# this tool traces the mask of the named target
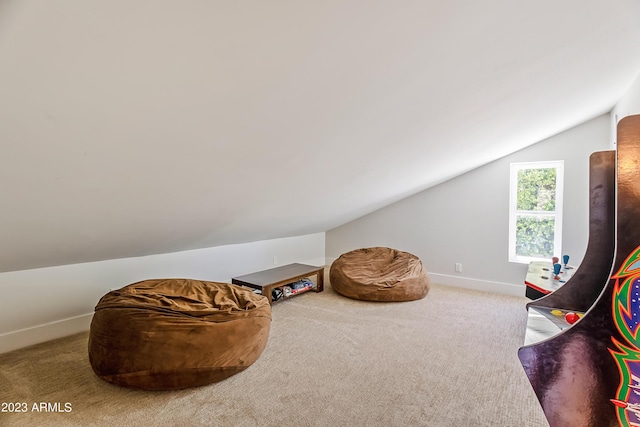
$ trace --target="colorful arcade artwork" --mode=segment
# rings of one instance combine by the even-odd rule
[[[615,348],[609,350],[618,367],[620,375],[620,383],[615,396],[611,401],[616,407],[616,412],[620,427],[640,427],[640,337],[638,337],[638,325],[640,318],[640,245],[629,256],[622,265],[618,272],[612,276],[615,281],[612,303],[612,316],[614,323],[625,342],[621,342],[612,337]]]

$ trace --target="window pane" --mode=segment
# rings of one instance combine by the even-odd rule
[[[550,217],[516,216],[516,254],[520,256],[550,258],[554,256],[554,236],[555,218]]]
[[[542,168],[540,169],[522,169],[518,171],[517,206],[517,210],[532,211],[555,211],[556,175],[556,168]]]

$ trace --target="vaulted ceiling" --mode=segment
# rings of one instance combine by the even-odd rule
[[[640,2],[633,0],[590,1],[578,0],[452,0],[195,1],[143,0],[0,0],[0,271],[5,271],[167,252],[325,231],[609,111],[640,71]]]

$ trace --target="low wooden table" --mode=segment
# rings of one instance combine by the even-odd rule
[[[260,290],[262,295],[266,295],[272,304],[272,292],[274,288],[280,287],[291,283],[306,277],[317,276],[315,292],[319,292],[323,291],[324,277],[324,267],[320,267],[296,263],[287,265],[232,278],[232,284],[244,286]]]

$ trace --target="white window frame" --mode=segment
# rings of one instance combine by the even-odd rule
[[[555,161],[550,161],[511,163],[510,168],[510,189],[509,212],[509,262],[522,263],[528,264],[533,261],[551,261],[547,258],[523,256],[516,254],[516,220],[519,215],[527,215],[539,217],[555,217],[554,240],[554,256],[560,257],[562,253],[562,230],[563,208],[564,160],[559,160]],[[528,211],[517,211],[517,207],[518,171],[525,169],[542,169],[545,168],[556,168],[556,179],[555,212]]]

